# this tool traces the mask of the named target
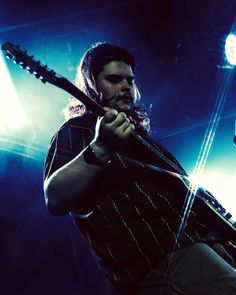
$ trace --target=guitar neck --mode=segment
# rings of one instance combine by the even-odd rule
[[[101,105],[99,104],[94,100],[89,97],[83,92],[68,80],[66,78],[62,77],[59,81],[56,82],[56,86],[57,86],[71,94],[73,97],[79,100],[89,109],[97,115],[99,116],[103,116],[105,113],[105,111]],[[55,85],[55,83],[50,81],[48,82],[54,85]]]

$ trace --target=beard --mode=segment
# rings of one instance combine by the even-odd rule
[[[123,112],[128,115],[130,115],[132,112],[134,107],[134,103],[135,99],[130,95],[124,94],[126,95],[119,95],[117,96],[115,95],[110,98],[107,98],[103,100],[103,106],[116,109],[119,112]]]

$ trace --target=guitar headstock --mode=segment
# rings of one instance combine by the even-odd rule
[[[26,51],[21,50],[19,45],[15,45],[9,42],[8,42],[4,44],[3,44],[1,48],[5,53],[7,58],[13,60],[13,62],[20,65],[20,67],[26,70],[31,74],[35,76],[35,77],[43,82],[43,83],[48,82],[52,84],[57,85],[58,79],[61,79],[54,71],[49,69],[46,65],[42,65],[39,61],[34,60],[34,56],[29,56]]]
[[[86,105],[89,108],[100,116],[104,115],[105,111],[98,103],[89,97],[85,94],[78,88],[72,83],[64,77],[49,69],[46,65],[42,65],[39,61],[34,60],[34,56],[29,56],[26,51],[22,51],[19,45],[14,45],[8,42],[1,46],[3,51],[5,51],[7,58],[12,59],[15,63],[20,65],[20,67],[26,70],[44,83],[47,82],[56,86],[66,91]]]

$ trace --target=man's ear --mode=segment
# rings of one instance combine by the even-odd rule
[[[141,97],[141,95],[135,82],[134,84],[134,88],[136,100],[135,99],[134,105],[137,106],[139,105]]]

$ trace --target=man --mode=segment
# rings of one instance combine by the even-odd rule
[[[105,115],[101,118],[92,113],[82,104],[73,100],[68,108],[71,117],[58,131],[53,137],[45,163],[45,196],[48,209],[54,214],[58,215],[71,212],[77,226],[99,258],[101,267],[119,294],[219,294],[236,294],[236,277],[232,259],[218,241],[218,237],[207,226],[202,220],[201,212],[191,211],[183,236],[177,241],[177,233],[182,218],[181,214],[186,190],[173,176],[153,170],[146,163],[183,175],[187,175],[175,158],[161,146],[155,143],[148,137],[149,121],[145,109],[141,108],[140,95],[134,80],[135,64],[133,57],[127,50],[107,43],[99,43],[87,51],[83,57],[79,66],[76,81],[79,88],[104,107]],[[132,138],[133,131],[142,136],[156,152],[151,152]]]

